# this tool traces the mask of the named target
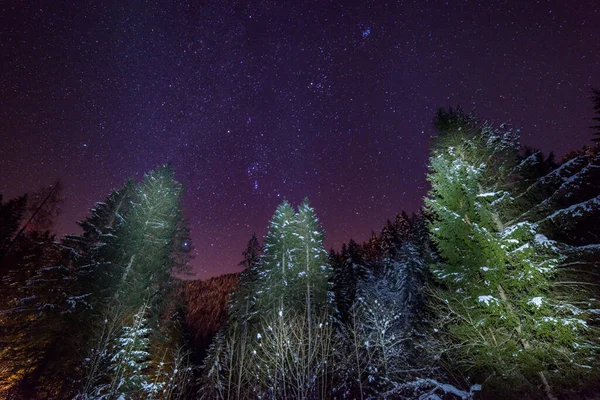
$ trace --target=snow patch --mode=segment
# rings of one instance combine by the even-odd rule
[[[491,303],[496,304],[500,301],[494,297],[490,295],[483,295],[478,297],[478,302],[483,303],[487,306],[489,306]]]
[[[528,301],[528,304],[531,304],[539,308],[542,304],[542,297],[534,297]]]

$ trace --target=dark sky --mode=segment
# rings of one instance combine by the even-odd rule
[[[0,192],[10,197],[48,185],[60,176],[65,186],[64,213],[57,226],[60,234],[77,230],[74,221],[85,217],[88,209],[131,176],[140,176],[158,164],[171,161],[186,190],[184,204],[197,252],[193,265],[200,278],[235,271],[245,244],[254,231],[262,236],[275,207],[285,198],[296,204],[308,195],[329,234],[327,244],[337,246],[351,237],[362,240],[400,210],[416,211],[426,190],[425,175],[432,116],[439,106],[460,105],[495,123],[507,121],[522,129],[523,143],[561,154],[589,142],[592,113],[589,88],[600,85],[600,3],[594,0],[566,1],[394,2],[214,1],[5,1],[0,3]]]

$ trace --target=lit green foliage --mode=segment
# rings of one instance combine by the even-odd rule
[[[188,240],[181,213],[180,201],[183,187],[173,179],[173,172],[170,166],[160,167],[146,175],[141,183],[133,189],[130,211],[122,217],[123,221],[103,249],[107,264],[111,266],[109,276],[112,290],[103,307],[105,325],[96,333],[90,353],[83,393],[96,393],[99,397],[115,393],[123,378],[127,380],[127,392],[154,393],[155,397],[160,393],[171,392],[164,387],[169,380],[164,379],[165,355],[175,354],[178,344],[169,340],[166,330],[170,325],[163,314],[168,311],[169,301],[174,279],[170,273],[182,266],[181,261],[186,259],[181,256],[182,244]],[[147,354],[147,362],[140,359],[135,364],[142,363],[147,380],[128,379],[129,373],[118,364],[134,362],[119,356],[124,353],[122,334],[134,334],[138,328],[143,330],[144,335],[138,335],[138,339],[143,341],[144,350]],[[170,353],[166,348],[170,342],[174,347]]]
[[[263,254],[259,261],[255,256],[261,252],[255,237],[251,239],[245,252],[243,264],[248,268],[241,274],[238,285],[231,298],[227,323],[218,333],[210,349],[206,360],[199,394],[204,398],[254,398],[264,396],[271,398],[312,398],[331,389],[327,381],[332,350],[331,321],[332,296],[329,287],[330,268],[323,244],[324,233],[312,207],[305,201],[301,204],[297,213],[288,202],[284,201],[277,209],[270,223]]]
[[[327,297],[331,294],[328,281],[332,271],[328,261],[328,255],[323,245],[324,233],[313,208],[309,204],[307,198],[298,208],[295,236],[300,240],[300,245],[295,253],[297,262],[294,269],[294,285],[304,289],[304,296],[298,299],[298,304],[304,305],[308,313],[308,323],[311,323],[310,313],[325,311],[326,305],[334,300]]]
[[[444,308],[443,323],[455,344],[451,351],[452,362],[477,380],[487,380],[492,385],[499,382],[513,389],[530,390],[532,378],[551,396],[550,380],[579,370],[584,373],[590,366],[583,365],[592,353],[588,338],[589,328],[586,321],[590,316],[567,299],[557,296],[553,288],[558,267],[564,258],[559,245],[542,235],[537,224],[524,221],[508,221],[513,195],[508,189],[518,146],[517,137],[512,131],[494,129],[457,110],[439,114],[437,121],[439,136],[432,150],[429,179],[432,188],[425,204],[434,217],[430,227],[430,234],[443,260],[431,269],[443,288],[438,293],[440,303]]]
[[[264,241],[264,252],[263,261],[259,275],[260,282],[260,288],[258,292],[260,312],[268,315],[273,310],[279,310],[297,306],[290,297],[290,291],[288,287],[294,278],[293,273],[297,269],[296,252],[300,245],[299,239],[296,232],[297,228],[296,214],[289,202],[285,201],[277,207],[277,209],[269,225],[269,229]]]

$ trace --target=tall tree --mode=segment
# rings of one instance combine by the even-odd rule
[[[323,245],[324,237],[324,232],[314,210],[310,205],[307,198],[298,208],[296,230],[295,236],[299,239],[299,247],[296,251],[297,257],[296,274],[297,286],[302,287],[304,292],[299,304],[304,304],[307,315],[307,324],[312,324],[312,313],[327,310],[331,305],[333,300],[329,285],[329,278],[331,274],[331,267],[328,262],[328,254]]]
[[[263,261],[259,275],[260,282],[259,307],[262,313],[269,313],[274,310],[283,312],[289,308],[297,306],[291,297],[288,287],[294,278],[293,273],[297,269],[296,252],[299,246],[299,239],[296,233],[297,227],[296,213],[288,201],[284,201],[277,208],[269,224],[269,229],[264,242],[264,250]]]
[[[115,355],[120,351],[115,336],[123,327],[130,326],[138,310],[144,306],[144,325],[151,333],[150,342],[156,341],[161,319],[169,303],[169,296],[174,287],[174,279],[171,273],[183,267],[180,263],[180,253],[184,243],[188,240],[180,205],[182,186],[174,180],[172,167],[168,165],[158,168],[146,175],[140,184],[134,189],[131,208],[111,243],[110,253],[112,257],[109,261],[115,265],[114,280],[115,289],[104,311],[104,326],[95,339],[97,344],[89,358],[93,367],[86,376],[84,392],[105,394],[107,382],[115,382]],[[160,355],[150,353],[150,369],[155,372],[160,366]],[[127,390],[138,393],[144,393],[143,384],[138,382],[137,386]],[[110,391],[114,392],[114,385],[110,384]]]
[[[551,380],[573,369],[573,359],[585,365],[593,347],[590,341],[586,312],[573,302],[553,292],[557,269],[564,257],[556,243],[546,238],[535,223],[508,219],[513,194],[508,190],[511,172],[515,167],[518,138],[511,130],[493,128],[458,110],[438,113],[436,124],[439,135],[433,147],[428,178],[432,188],[425,204],[434,217],[430,227],[430,234],[443,260],[431,269],[443,288],[437,295],[446,313],[446,329],[457,345],[453,353],[455,364],[470,371],[470,375],[493,384],[510,385],[511,390],[532,390],[528,380],[536,378],[548,397],[554,397]],[[579,372],[585,372],[586,367],[578,367]],[[496,381],[492,375],[503,377]]]

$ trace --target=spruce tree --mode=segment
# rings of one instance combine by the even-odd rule
[[[161,321],[169,304],[169,295],[174,287],[174,280],[171,273],[181,266],[179,262],[182,244],[188,240],[181,212],[180,200],[182,191],[181,185],[174,180],[172,168],[167,165],[150,172],[133,190],[131,207],[110,244],[105,250],[111,256],[108,260],[114,268],[111,278],[114,289],[111,296],[104,309],[104,324],[94,340],[96,344],[90,357],[92,369],[88,369],[83,392],[104,395],[107,387],[113,390],[118,370],[115,366],[116,355],[119,351],[119,342],[115,335],[132,321],[142,306],[144,307],[144,329],[148,329],[150,333],[151,348],[154,341],[161,340],[159,336]],[[150,369],[154,371],[160,370],[161,355],[151,352],[149,356],[151,360]],[[127,390],[144,391],[144,382],[131,381],[130,385],[138,386]]]
[[[328,262],[328,254],[323,245],[324,233],[314,209],[310,205],[307,198],[298,208],[296,230],[295,235],[299,240],[299,247],[296,251],[297,258],[296,271],[296,286],[303,288],[304,294],[299,300],[299,304],[303,304],[307,313],[307,320],[310,326],[312,319],[312,313],[326,311],[333,301],[330,296],[329,279],[331,272],[331,267]]]
[[[541,233],[539,224],[509,219],[511,202],[516,194],[509,191],[511,173],[514,169],[519,139],[511,130],[493,128],[458,110],[440,111],[436,123],[439,135],[433,147],[428,178],[431,183],[431,191],[425,203],[433,217],[429,232],[443,261],[433,266],[432,271],[442,286],[437,295],[444,310],[445,329],[454,344],[452,355],[454,363],[476,379],[487,380],[489,386],[499,385],[512,390],[532,390],[532,379],[543,389],[548,397],[553,397],[552,380],[575,371],[585,373],[585,364],[593,352],[585,312],[569,299],[557,295],[554,289],[558,267],[564,258],[559,246]]]
[[[296,253],[299,247],[299,240],[296,233],[297,227],[296,213],[288,201],[284,201],[277,208],[269,224],[269,229],[264,241],[264,251],[263,260],[259,274],[260,288],[258,292],[259,298],[259,306],[261,314],[267,314],[274,311],[282,313],[297,306],[293,301],[288,287],[294,278],[294,272],[298,274],[297,267]]]

